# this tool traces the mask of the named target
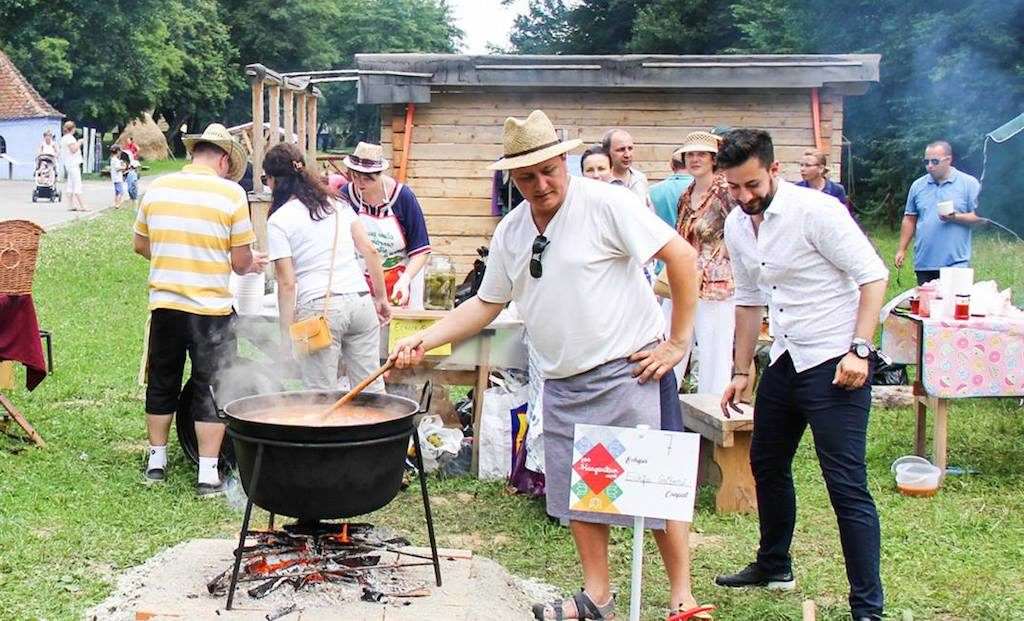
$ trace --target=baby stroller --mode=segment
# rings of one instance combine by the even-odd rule
[[[41,154],[36,156],[35,181],[35,186],[33,190],[32,201],[35,202],[39,199],[48,199],[52,202],[60,201],[61,195],[58,185],[57,157],[49,154]]]

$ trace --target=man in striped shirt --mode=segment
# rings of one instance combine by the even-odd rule
[[[146,483],[161,482],[165,479],[167,439],[173,415],[179,403],[186,353],[190,360],[194,393],[192,408],[200,458],[197,493],[201,498],[224,494],[225,486],[218,473],[218,460],[225,427],[219,422],[210,389],[219,370],[235,355],[233,298],[228,288],[230,271],[242,274],[261,272],[266,263],[266,254],[250,250],[255,237],[249,215],[246,194],[236,182],[245,170],[245,152],[221,124],[213,124],[201,135],[187,136],[184,141],[193,161],[179,172],[154,179],[142,200],[134,228],[134,251],[150,260],[149,289],[150,328],[148,357],[149,379],[146,395],[147,427],[150,447],[145,476]]]

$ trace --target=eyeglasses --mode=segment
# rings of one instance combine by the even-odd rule
[[[533,242],[532,251],[532,257],[530,263],[530,275],[535,278],[540,278],[543,273],[543,267],[541,261],[541,255],[549,244],[549,240],[543,235],[538,235]]]
[[[935,166],[939,165],[943,161],[949,157],[945,156],[941,158],[924,158],[922,163],[926,166],[930,165]]]

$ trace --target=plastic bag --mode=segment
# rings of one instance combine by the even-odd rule
[[[463,438],[462,432],[458,429],[446,428],[438,416],[423,416],[418,426],[418,431],[424,469],[428,473],[437,470],[444,462],[454,458],[459,452]]]
[[[528,424],[527,419],[529,388],[524,378],[518,373],[507,371],[503,374],[492,374],[491,380],[495,385],[485,391],[480,424],[478,476],[481,480],[505,480],[510,476],[514,455],[525,440]]]

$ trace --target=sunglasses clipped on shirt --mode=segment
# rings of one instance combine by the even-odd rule
[[[924,158],[922,163],[926,166],[930,165],[935,166],[939,165],[942,161],[946,159],[948,156],[940,158]]]
[[[543,273],[543,266],[541,260],[543,252],[550,243],[548,239],[543,235],[538,235],[535,239],[532,246],[532,257],[529,265],[531,277],[540,278]]]

